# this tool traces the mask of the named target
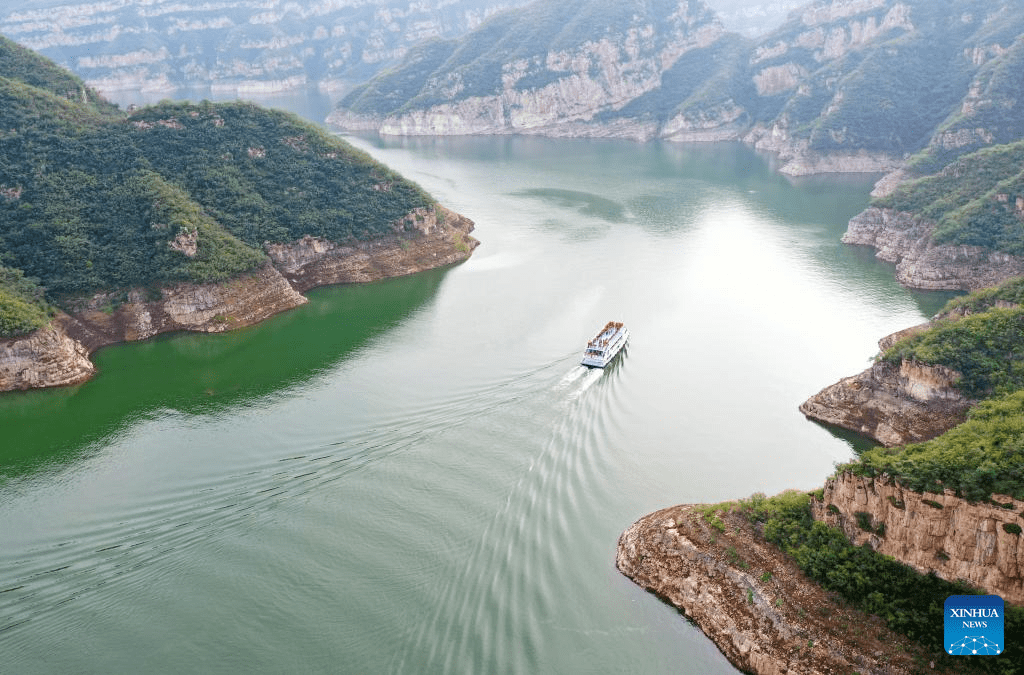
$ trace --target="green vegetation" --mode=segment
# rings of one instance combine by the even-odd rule
[[[962,375],[955,385],[966,395],[982,401],[968,413],[967,421],[935,439],[896,448],[876,448],[863,452],[858,460],[838,467],[862,475],[876,476],[885,473],[916,492],[941,492],[947,488],[972,501],[987,501],[994,492],[1024,499],[1024,359],[1021,351],[1024,344],[1024,307],[1017,306],[1024,297],[1024,277],[1011,280],[996,288],[982,290],[950,301],[930,329],[897,342],[881,357],[890,363],[908,360],[951,368]],[[943,506],[933,500],[924,501],[937,509]]]
[[[1018,142],[986,148],[957,159],[937,174],[904,184],[890,196],[875,200],[874,205],[913,213],[938,223],[934,237],[937,243],[974,245],[1024,256],[1024,211],[1017,210],[1017,198],[1024,198],[1024,142]]]
[[[944,316],[957,313],[977,313],[1001,305],[1024,305],[1024,276],[1006,281],[999,286],[973,292],[967,295],[956,297],[949,301],[940,314]]]
[[[902,339],[883,354],[883,360],[891,362],[911,360],[933,365],[942,365],[957,371],[963,375],[955,385],[967,396],[977,398],[1013,391],[1024,387],[1024,356],[1021,352],[1024,341],[1024,307],[1004,308],[994,307],[986,311],[961,318],[940,320],[930,330]]]
[[[857,461],[838,466],[839,471],[849,470],[859,475],[875,476],[886,473],[906,487],[918,492],[941,492],[945,489],[955,490],[958,495],[972,501],[985,501],[994,493],[1010,495],[1018,499],[1024,499],[1024,390],[982,402],[970,411],[967,421],[942,435],[929,441],[893,448],[876,447],[861,454]]]
[[[949,595],[978,594],[982,592],[962,584],[947,582],[933,575],[923,575],[889,557],[876,553],[868,546],[853,546],[840,530],[813,520],[810,509],[811,494],[793,491],[769,498],[757,493],[733,506],[754,522],[762,525],[765,538],[791,556],[808,577],[855,607],[884,619],[889,628],[934,651],[936,661],[966,674],[977,673],[1008,675],[1024,672],[1024,643],[1016,636],[1024,636],[1024,608],[1007,606],[1005,621],[1007,649],[1001,656],[972,659],[949,657],[938,650],[943,638],[943,608],[945,600]]]
[[[218,282],[265,263],[264,243],[292,241],[307,235],[348,242],[371,239],[392,232],[395,223],[415,208],[434,206],[423,190],[344,142],[293,115],[243,103],[162,103],[127,115],[101,99],[74,76],[33,53],[0,38],[0,264],[34,278],[52,301],[85,293],[177,281]],[[0,289],[0,325],[5,336],[30,331],[46,321],[44,297],[15,293],[4,287]]]
[[[605,39],[620,46],[633,28],[643,32],[648,25],[654,28],[654,39],[633,40],[632,45],[651,58],[673,39],[673,34],[683,23],[693,21],[694,27],[709,23],[715,18],[708,7],[690,7],[691,17],[682,19],[673,15],[679,11],[678,3],[673,0],[545,0],[496,14],[458,41],[435,41],[412,50],[401,65],[351,92],[338,105],[358,113],[381,115],[420,109],[447,102],[497,94],[503,89],[510,64],[528,64],[528,71],[509,85],[518,90],[532,90],[570,76],[571,72],[562,66],[548,66],[548,54],[573,50]],[[672,81],[706,80],[706,73],[678,71]],[[677,105],[681,99],[675,98],[671,105]],[[591,59],[595,68],[599,57]]]
[[[49,308],[43,297],[43,290],[30,279],[25,279],[21,271],[0,266],[0,337],[9,337],[33,331],[44,326],[49,320]]]
[[[30,87],[44,91],[67,100],[78,101],[91,106],[98,114],[116,114],[117,108],[100,97],[96,91],[86,87],[80,79],[43,56],[19,45],[4,36],[0,36],[0,73],[8,80],[21,82]]]

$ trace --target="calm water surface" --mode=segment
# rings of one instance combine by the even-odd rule
[[[81,387],[0,395],[0,670],[12,673],[735,673],[698,629],[614,570],[616,537],[635,519],[660,507],[819,486],[836,462],[852,456],[850,444],[803,418],[796,406],[821,387],[865,367],[880,336],[918,322],[937,310],[945,297],[911,293],[895,284],[890,266],[838,241],[848,219],[866,204],[870,179],[788,181],[745,148],[508,138],[381,140],[352,141],[418,182],[446,204],[475,220],[482,245],[464,265],[373,285],[319,289],[307,305],[249,329],[219,336],[177,335],[105,349],[95,355],[101,374]],[[583,344],[609,319],[624,320],[634,335],[626,354],[607,372],[577,366]]]

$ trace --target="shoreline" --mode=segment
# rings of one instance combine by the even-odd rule
[[[268,261],[260,267],[222,282],[199,284],[184,282],[160,286],[159,297],[154,299],[152,290],[136,288],[76,299],[67,310],[58,312],[48,325],[25,335],[0,339],[0,392],[58,387],[79,384],[95,376],[96,368],[89,357],[100,348],[116,344],[143,340],[162,334],[180,331],[218,333],[254,325],[275,315],[308,302],[303,293],[317,287],[377,281],[457,264],[468,259],[480,242],[468,234],[474,230],[474,221],[438,205],[436,213],[426,214],[418,210],[405,218],[415,225],[410,231],[352,245],[343,245],[309,236],[292,243],[267,245]]]
[[[739,514],[724,509],[718,512],[720,519],[716,525],[709,524],[700,505],[677,505],[643,516],[621,534],[617,547],[616,568],[630,580],[673,606],[708,637],[735,667],[744,672],[766,675],[809,673],[849,673],[907,675],[923,670],[915,660],[924,657],[921,650],[887,628],[881,619],[849,607],[838,597],[809,580],[788,556],[762,538],[756,527]],[[893,644],[907,645],[909,649],[891,650]],[[928,667],[930,674],[947,672]]]

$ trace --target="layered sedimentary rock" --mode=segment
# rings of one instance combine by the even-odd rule
[[[845,378],[814,395],[800,406],[800,411],[810,418],[857,432],[890,447],[934,438],[965,420],[967,411],[975,402],[963,396],[954,385],[960,374],[942,366],[932,366],[906,360],[896,364],[882,361],[875,364],[858,375]]]
[[[722,530],[713,530],[693,506],[675,506],[643,517],[621,534],[615,559],[618,569],[631,580],[677,607],[706,634],[738,669],[759,675],[830,673],[896,674],[916,672],[911,654],[890,648],[900,640],[888,631],[877,617],[869,617],[837,605],[821,588],[806,579],[794,562],[760,537],[751,524],[738,514],[722,513]],[[840,626],[857,627],[843,631]]]
[[[113,2],[81,0],[60,0],[46,3],[31,2],[0,10],[0,31],[20,43],[46,55],[79,74],[91,86],[107,94],[121,90],[168,91],[186,87],[208,87],[215,93],[248,96],[317,87],[323,90],[343,88],[395,63],[415,44],[426,39],[456,36],[474,28],[492,14],[526,0],[429,0],[413,3],[384,0],[316,0],[304,4],[279,0],[235,0],[212,3],[183,3],[176,0],[120,0]]]
[[[956,496],[949,489],[941,494],[920,494],[906,489],[886,476],[871,478],[844,473],[826,482],[823,501],[812,501],[815,519],[841,528],[855,544],[868,543],[875,550],[907,564],[924,573],[933,572],[940,577],[951,581],[962,580],[1002,597],[1007,603],[1024,605],[1024,546],[1019,533],[1024,502],[1002,495],[992,495],[992,503],[970,503]],[[861,529],[857,513],[860,518],[872,531]]]
[[[934,241],[935,224],[912,214],[883,208],[871,207],[851,219],[847,231],[841,240],[846,243],[871,246],[877,249],[876,257],[896,264],[896,279],[905,286],[930,290],[974,290],[997,285],[1010,278],[1024,274],[1024,259],[1005,253],[975,246],[961,245],[938,245]]]
[[[222,332],[235,328],[254,324],[275,314],[305,303],[306,299],[291,287],[283,276],[272,265],[268,264],[254,272],[242,275],[227,282],[204,284],[182,283],[165,286],[153,297],[145,290],[135,289],[123,295],[97,294],[70,309],[73,321],[67,330],[91,351],[106,344],[146,339],[160,333],[181,330],[201,332]]]
[[[467,258],[479,242],[468,234],[473,230],[473,221],[442,207],[434,209],[417,209],[396,225],[399,231],[392,236],[352,245],[345,245],[310,236],[287,244],[269,244],[265,247],[276,268],[282,272],[292,286],[301,292],[320,285],[364,282],[387,277],[401,276],[455,263]]]
[[[473,230],[472,220],[439,206],[433,209],[416,209],[394,225],[392,235],[355,245],[343,245],[309,236],[288,244],[267,244],[270,262],[258,269],[225,282],[205,284],[184,283],[168,284],[158,290],[142,289],[96,294],[73,303],[68,314],[59,314],[50,325],[25,336],[0,340],[0,391],[65,385],[85,381],[96,371],[87,356],[100,347],[117,342],[140,340],[170,331],[220,332],[251,325],[308,301],[300,292],[322,285],[364,282],[410,274],[467,260],[479,242],[468,234]]]
[[[86,380],[95,372],[95,368],[88,358],[88,351],[85,346],[67,335],[64,324],[71,318],[64,315],[59,315],[48,326],[25,336],[0,340],[0,391],[75,384]]]

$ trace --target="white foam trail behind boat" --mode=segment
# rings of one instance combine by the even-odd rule
[[[560,389],[567,388],[586,374],[590,369],[578,365],[565,375],[560,381],[556,387]]]
[[[580,379],[578,384],[570,394],[569,400],[574,401],[578,399],[591,387],[600,379],[604,371],[601,369],[580,367],[585,371]]]

